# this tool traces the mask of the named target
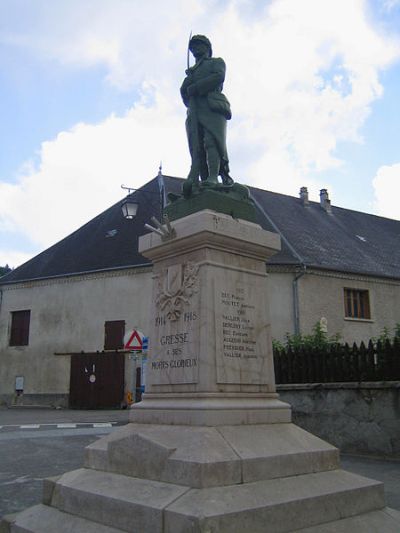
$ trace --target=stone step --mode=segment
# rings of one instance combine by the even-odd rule
[[[400,533],[400,512],[386,507],[385,509],[371,512],[356,516],[335,521],[305,529],[297,530],[293,533],[383,533]]]
[[[324,522],[328,522],[384,508],[383,484],[340,470],[324,472],[256,482],[233,486],[203,489],[192,489],[169,506],[165,512],[165,533],[198,533],[206,531],[214,531],[220,533],[242,533],[246,531],[253,533],[279,533],[292,532],[298,529],[310,527]],[[381,533],[386,529],[378,529]]]
[[[254,425],[249,432],[248,426],[197,427],[185,426],[166,426],[147,424],[129,424],[95,442],[86,448],[85,466],[89,468],[198,488],[228,485],[336,469],[340,466],[338,450],[332,446],[291,423],[284,424]]]
[[[9,523],[7,529],[3,530],[12,533],[121,533],[121,530],[90,521],[76,516],[73,516],[42,504],[40,504],[27,509],[16,515],[14,519]]]
[[[337,470],[241,484],[201,489],[192,489],[182,486],[87,469],[80,469],[64,475],[56,482],[51,499],[52,505],[62,511],[128,532],[175,533],[214,531],[221,533],[242,533],[246,531],[253,533],[283,533],[381,509],[385,507],[382,484],[341,470]]]
[[[144,533],[142,532],[163,533],[163,510],[170,504],[190,489],[185,487],[159,482],[135,478],[117,474],[87,469],[80,469],[64,474],[55,484],[51,499],[51,505],[62,511],[128,532]]]

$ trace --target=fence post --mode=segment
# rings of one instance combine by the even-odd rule
[[[287,383],[293,383],[293,352],[291,347],[289,345],[289,347],[287,351]]]
[[[281,353],[279,349],[274,349],[273,352],[274,365],[275,377],[275,383],[277,384],[282,383],[281,368]]]
[[[372,340],[371,338],[368,344],[367,357],[367,375],[366,377],[367,381],[374,381],[376,376],[375,350],[374,344]]]
[[[367,376],[368,371],[367,360],[367,351],[365,345],[363,341],[361,341],[359,349],[359,381],[365,381]]]
[[[393,368],[393,379],[396,380],[400,380],[400,338],[396,336],[393,341],[393,361],[394,363]]]
[[[352,348],[351,357],[352,359],[353,377],[352,381],[355,381],[360,382],[361,380],[360,374],[359,355],[359,351],[356,343],[354,341]]]

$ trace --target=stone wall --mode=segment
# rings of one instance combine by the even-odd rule
[[[327,384],[277,385],[281,400],[291,404],[293,411],[293,421],[300,426],[336,446],[343,452],[382,455],[400,458],[400,382],[381,382],[377,383],[345,383]]]

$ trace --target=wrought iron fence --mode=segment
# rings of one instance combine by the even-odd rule
[[[384,342],[379,341],[375,343],[370,340],[367,347],[363,342],[358,346],[355,342],[351,348],[348,344],[333,344],[324,348],[298,348],[274,349],[274,359],[276,383],[280,384],[297,383],[361,382],[376,381],[400,381],[400,339],[396,336],[392,341],[388,340]]]

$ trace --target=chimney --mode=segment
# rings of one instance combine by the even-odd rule
[[[328,213],[330,214],[332,213],[331,202],[330,202],[327,189],[321,189],[320,192],[320,204],[323,209]]]
[[[303,205],[304,206],[308,206],[309,204],[308,190],[307,187],[302,186],[300,190],[300,199]]]

